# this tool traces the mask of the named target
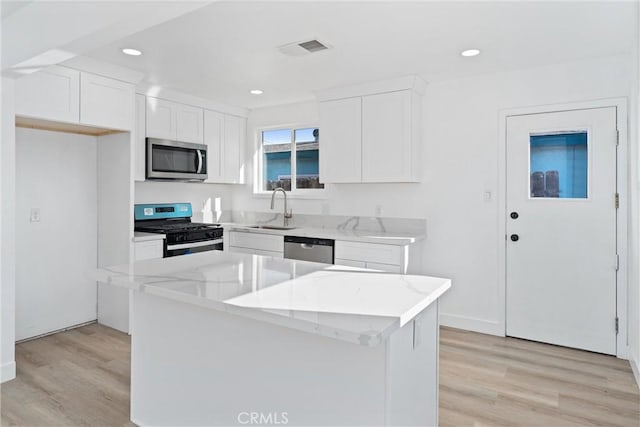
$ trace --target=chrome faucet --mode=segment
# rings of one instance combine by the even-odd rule
[[[284,197],[284,227],[288,226],[289,219],[291,219],[293,215],[292,216],[292,212],[288,207],[287,198],[287,194],[285,190],[281,187],[279,187],[275,189],[274,188],[271,199],[271,205],[270,207],[273,211],[274,207],[275,199],[276,192],[280,191],[283,193]]]

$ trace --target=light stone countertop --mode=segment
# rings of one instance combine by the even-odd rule
[[[302,226],[287,230],[282,230],[258,228],[251,228],[252,224],[223,223],[222,226],[230,231],[236,231],[265,234],[288,236],[311,237],[347,241],[405,246],[425,239],[425,234],[391,232],[350,230],[341,230],[333,228],[306,227]]]
[[[96,270],[95,279],[100,282],[135,290],[198,306],[239,315],[306,332],[368,346],[376,346],[416,316],[450,288],[451,280],[442,278],[382,273],[371,270],[244,254],[211,251],[192,255],[143,261]]]

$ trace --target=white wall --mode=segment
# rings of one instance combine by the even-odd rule
[[[498,211],[498,171],[499,111],[508,108],[564,103],[614,97],[631,97],[632,59],[626,56],[583,61],[456,80],[432,82],[427,88],[423,106],[424,118],[423,181],[419,184],[355,185],[335,185],[330,187],[328,200],[292,200],[294,213],[323,214],[323,205],[330,204],[330,213],[336,215],[374,215],[376,205],[380,205],[383,217],[427,218],[427,237],[423,253],[423,273],[453,278],[453,287],[441,300],[442,323],[495,334],[504,334],[504,326],[499,325],[505,302],[499,300],[498,241],[498,222],[504,213]],[[300,123],[317,124],[317,109],[314,103],[257,109],[249,113],[247,161],[251,172],[256,129],[262,126]],[[234,209],[268,211],[268,199],[252,197],[251,189],[247,185],[233,192]],[[493,193],[490,201],[483,200],[485,190]]]
[[[188,202],[192,203],[193,213],[192,221],[197,222],[203,221],[201,212],[203,205],[207,200],[211,199],[211,209],[213,212],[213,221],[228,221],[229,212],[232,208],[232,196],[234,185],[213,184],[154,181],[147,182],[136,182],[135,187],[135,204],[156,203],[167,203]],[[215,210],[215,200],[219,198],[219,205],[224,217],[217,218]]]
[[[82,135],[17,128],[16,134],[16,341],[90,321],[96,320],[96,283],[86,278],[86,273],[97,267],[97,215],[96,138]],[[40,209],[40,222],[30,222],[30,211],[33,207]]]
[[[1,269],[0,276],[0,299],[1,303],[0,312],[0,382],[4,382],[15,378],[16,371],[15,360],[15,224],[14,206],[15,194],[15,144],[14,81],[3,77],[0,85],[1,109],[1,120],[0,161],[0,191],[1,195],[0,214],[0,249],[1,253],[0,264]]]
[[[639,215],[640,193],[640,175],[636,168],[640,163],[639,159],[640,153],[639,147],[640,133],[639,129],[640,125],[640,81],[640,38],[640,6],[638,10],[636,27],[638,31],[635,48],[633,89],[634,97],[630,112],[631,117],[635,119],[635,126],[631,126],[632,134],[630,139],[633,143],[629,152],[630,159],[634,161],[633,165],[630,169],[630,221],[629,234],[630,238],[629,253],[630,264],[629,275],[629,297],[628,339],[629,347],[628,356],[639,386],[640,386],[640,266],[640,219]]]

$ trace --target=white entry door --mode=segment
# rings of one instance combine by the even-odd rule
[[[616,107],[579,110],[507,117],[506,199],[506,334],[510,336],[609,354],[616,354],[616,286],[617,266],[616,243],[616,152],[617,148]]]

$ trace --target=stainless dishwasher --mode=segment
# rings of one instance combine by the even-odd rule
[[[334,264],[334,249],[335,241],[331,239],[325,239],[304,237],[288,236],[284,236],[284,258],[289,259],[293,259],[316,262],[330,264]]]

